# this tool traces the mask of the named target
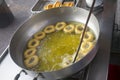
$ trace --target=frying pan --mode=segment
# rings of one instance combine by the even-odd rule
[[[46,26],[51,24],[55,24],[56,22],[65,21],[67,22],[72,21],[81,22],[85,24],[87,17],[89,13],[90,12],[86,10],[81,8],[75,7],[59,7],[61,8],[56,8],[44,11],[37,14],[33,16],[28,20],[16,31],[11,40],[9,49],[11,57],[16,64],[22,68],[30,72],[35,73],[37,72],[28,70],[27,69],[24,65],[23,60],[23,53],[28,40],[30,39],[32,35],[36,33],[37,31],[41,30]],[[100,30],[98,21],[96,17],[92,14],[88,24],[88,26],[92,29],[95,34],[96,40],[97,41],[93,49],[84,57],[79,61],[67,67],[60,70],[47,72],[39,72],[45,77],[51,79],[59,79],[67,77],[76,73],[85,67],[92,61],[96,54],[98,49],[98,41],[100,33]]]

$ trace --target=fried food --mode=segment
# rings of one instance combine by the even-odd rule
[[[86,55],[93,47],[93,43],[91,42],[83,42],[81,46],[81,50],[83,55]]]
[[[28,58],[25,60],[24,61],[25,66],[30,69],[36,66],[39,62],[39,57],[37,55],[33,55],[35,56],[32,56]]]
[[[48,25],[50,26],[45,27],[44,32],[47,33],[51,33],[55,31],[55,29],[53,25]]]
[[[37,51],[36,48],[29,48],[31,49],[26,49],[26,51],[24,53],[24,57],[27,58],[28,58],[36,54]]]
[[[74,25],[70,24],[66,26],[63,30],[65,33],[72,33],[74,30]]]
[[[84,41],[87,41],[85,42],[89,41],[93,41],[94,39],[94,35],[91,33],[93,32],[87,31],[84,36]]]
[[[84,25],[83,27],[80,23],[79,25],[76,25],[75,29],[75,33],[78,34],[82,34],[82,33],[84,29]]]
[[[62,3],[60,1],[56,1],[53,5],[53,8],[60,7],[61,7]]]
[[[64,67],[63,68],[68,66],[72,64],[73,58],[71,55],[66,55],[68,54],[64,55],[64,57],[62,62],[60,66]]]
[[[31,39],[28,43],[28,48],[37,48],[35,47],[39,46],[40,42],[39,40],[35,39]]]
[[[64,2],[62,6],[70,7],[74,6],[74,2]]]
[[[58,22],[55,27],[56,31],[57,29],[58,31],[63,29],[67,24],[64,22]]]
[[[48,4],[44,6],[44,10],[50,9],[53,8],[53,4]]]
[[[45,32],[37,32],[34,36],[35,39],[42,40],[45,36],[46,35]]]
[[[46,10],[59,7],[66,7],[64,6],[69,7],[70,7],[74,6],[74,2],[73,1],[65,2],[64,2],[62,6],[62,3],[59,1],[57,1],[53,4],[48,4],[44,6],[44,10]]]
[[[26,50],[24,51],[23,56],[24,54],[23,62],[26,67],[27,68],[32,70],[35,71],[39,72],[44,71],[54,71],[59,70],[63,68],[67,67],[71,65],[75,57],[76,50],[78,49],[79,42],[81,35],[84,30],[84,24],[82,23],[72,21],[68,22],[61,21],[54,24],[45,26],[45,28],[41,31],[38,32],[34,34],[32,38],[28,41]],[[95,41],[96,38],[94,33],[90,27],[87,27],[85,33],[82,44],[81,46],[75,62],[79,61],[92,50],[93,47],[95,46],[96,40]],[[37,56],[38,55],[40,56]]]

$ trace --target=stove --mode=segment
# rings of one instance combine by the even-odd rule
[[[104,0],[104,2],[100,9],[99,7],[95,9],[94,8],[94,13],[96,17],[97,17],[100,24],[100,28],[101,32],[100,38],[98,42],[99,42],[99,49],[95,57],[89,65],[84,69],[78,73],[63,80],[99,80],[107,80],[108,74],[109,59],[110,55],[111,47],[112,33],[113,31],[114,17],[116,6],[116,0]],[[30,18],[32,14],[30,10],[35,6],[32,4],[36,4],[37,0],[17,0],[8,0],[8,2],[7,2],[11,10],[12,11],[15,18],[15,19],[12,24],[4,28],[0,28],[0,38],[1,36],[0,43],[0,62],[0,76],[1,80],[13,80],[18,73],[22,70],[22,71],[20,74],[19,80],[33,80],[34,78],[38,76],[36,75],[33,77],[28,74],[28,76],[22,69],[15,64],[11,58],[9,53],[7,49],[6,48],[8,47],[10,40],[10,39],[15,31],[19,28],[19,26],[25,22],[26,20]],[[90,8],[86,7],[85,0],[79,0],[78,5],[79,6],[81,7],[90,10],[88,9]],[[44,78],[38,78],[41,80]]]
[[[30,75],[24,70],[18,66],[14,63],[10,56],[10,55],[9,53],[1,63],[0,66],[0,70],[1,74],[0,72],[1,78],[3,80],[10,80],[8,79],[13,80],[33,80],[36,76],[37,78],[37,75],[34,76],[34,77]],[[83,69],[75,74],[69,77],[68,77],[60,80],[86,80],[86,76],[88,71],[88,65],[87,67]],[[19,73],[20,75],[19,79],[15,79],[15,77],[18,77]],[[39,77],[40,80],[45,80],[47,79],[41,78],[38,76]]]

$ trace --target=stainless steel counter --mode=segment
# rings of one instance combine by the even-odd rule
[[[96,56],[93,61],[89,64],[89,67],[87,76],[87,80],[107,80],[108,72],[109,61],[111,45],[112,32],[114,19],[115,6],[116,0],[104,0],[104,12],[103,10],[102,15],[97,15],[97,17],[101,19],[99,19],[101,32],[99,43],[100,45],[99,50]],[[4,50],[5,50],[8,45],[13,34],[21,24],[25,22],[25,20],[27,20],[31,15],[30,9],[31,9],[36,2],[38,0],[6,0],[7,4],[8,3],[11,10],[15,17],[15,19],[12,24],[7,27],[3,28],[0,28],[0,54],[2,54]]]
[[[13,34],[17,29],[17,27],[18,29],[20,25],[26,21],[24,20],[27,20],[31,15],[31,11],[30,11],[33,6],[36,2],[38,0],[6,0],[7,5],[8,5],[12,12],[15,18],[13,22],[14,23],[12,23],[6,27],[2,28],[0,28],[0,58],[2,56],[4,51],[8,45],[12,36],[13,36]]]
[[[118,0],[104,0],[104,10],[101,16],[97,16],[100,17],[101,17],[100,24],[101,24],[100,27],[101,33],[99,43],[100,46],[97,54],[93,61],[90,63],[89,68],[87,80],[107,80],[108,76],[109,61],[110,59],[111,43],[112,39],[113,26],[114,18],[116,7],[116,1]]]

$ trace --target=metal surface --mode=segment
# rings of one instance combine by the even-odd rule
[[[26,69],[23,62],[23,54],[20,53],[24,52],[24,50],[26,46],[27,42],[32,36],[33,35],[40,30],[41,30],[47,26],[48,25],[54,24],[60,21],[64,21],[67,22],[72,21],[81,22],[85,24],[88,16],[89,15],[89,11],[86,10],[81,8],[71,7],[60,7],[62,8],[57,8],[45,11],[42,12],[33,16],[26,22],[20,27],[13,37],[10,44],[10,54],[14,62],[19,66],[25,69]],[[59,79],[67,77],[74,74],[75,73],[79,71],[85,67],[85,66],[89,64],[96,54],[98,47],[98,45],[97,42],[95,46],[84,58],[68,67],[62,69],[57,71],[45,72],[41,72],[45,77],[51,79],[49,78],[55,79]],[[98,41],[100,33],[99,26],[99,24],[96,18],[92,13],[88,24],[88,25],[93,31],[95,35],[96,39],[96,41]]]
[[[94,3],[95,5],[95,0],[94,0],[92,4],[92,8],[91,6],[89,13],[87,17],[87,20],[86,20],[83,32],[81,36],[81,39],[77,50],[75,56],[73,60],[73,64],[75,62],[79,52],[80,51],[83,40],[83,39],[85,35],[86,29],[88,26],[87,26],[90,19],[91,15],[93,11]]]
[[[38,13],[44,10],[44,6],[50,3],[51,4],[55,3],[57,1],[53,0],[39,0],[33,7],[31,11],[34,13]],[[57,0],[61,2],[63,0]]]
[[[92,62],[89,66],[89,71],[87,76],[87,80],[107,80],[108,74],[109,61],[110,51],[111,43],[112,31],[113,25],[112,27],[114,20],[114,14],[115,10],[116,0],[104,0],[104,9],[102,13],[98,13],[98,15],[97,16],[100,24],[101,32],[102,33],[100,39],[100,48],[96,56]],[[0,28],[0,54],[4,54],[4,51],[8,45],[11,37],[18,27],[27,19],[28,19],[31,14],[30,10],[36,2],[38,0],[7,0],[7,2],[9,6],[15,17],[15,19],[13,23],[7,27],[5,28]],[[0,66],[1,78],[3,80],[8,80],[8,79],[12,80],[17,73],[21,70],[20,67],[16,66],[11,59],[9,55],[7,55],[7,56],[3,62]],[[32,80],[32,78],[25,78],[27,77],[23,75],[21,79],[24,80]],[[6,65],[6,64],[10,66],[8,68]],[[77,5],[81,5],[81,1],[80,3]],[[6,70],[7,68],[7,72]],[[6,76],[7,74],[7,78]],[[9,74],[10,73],[12,74]]]
[[[13,14],[15,18],[13,22],[9,25],[5,27],[1,28],[0,29],[0,60],[3,60],[1,58],[5,57],[3,56],[7,54],[3,53],[7,51],[5,51],[7,47],[9,44],[10,40],[14,33],[20,26],[20,25],[24,23],[25,21],[26,20],[30,17],[32,13],[31,14],[31,9],[36,2],[37,0],[32,1],[34,0],[25,0],[26,1],[22,0],[17,1],[19,0],[6,0],[6,2],[8,6]],[[30,3],[28,2],[30,1]]]
[[[100,46],[99,44],[100,47],[96,56],[92,62],[91,62],[89,66],[89,70],[87,80],[107,80],[108,76],[108,72],[109,64],[110,56],[111,46],[112,36],[113,28],[114,18],[116,7],[116,1],[118,0],[104,0],[104,10],[102,14],[103,15],[99,14],[97,16],[99,20],[100,24],[101,28],[100,26],[101,33],[99,42]]]
[[[51,4],[53,4],[57,1],[55,0],[39,0],[33,7],[31,11],[33,13],[41,13],[39,12],[44,11],[44,6],[50,3]],[[77,5],[79,1],[80,0],[56,0],[59,1],[62,3],[66,2],[67,1],[74,1],[75,5],[73,6],[77,6]]]

